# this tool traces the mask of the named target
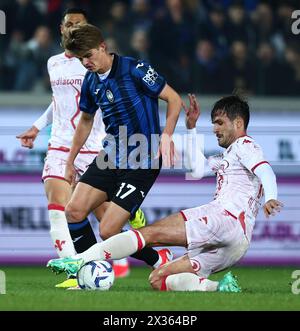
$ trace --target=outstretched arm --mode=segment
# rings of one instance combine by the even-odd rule
[[[195,179],[200,179],[205,176],[213,174],[211,169],[207,160],[202,152],[201,147],[202,143],[200,138],[197,134],[196,128],[196,124],[201,114],[200,107],[194,94],[188,94],[189,100],[189,107],[186,106],[183,101],[182,105],[185,111],[185,119],[188,136],[187,134],[186,158],[187,162],[187,167],[193,171],[189,174]]]
[[[53,100],[46,110],[33,124],[33,126],[34,126],[40,131],[44,128],[53,123]]]
[[[265,203],[263,207],[263,210],[266,217],[269,218],[270,215],[275,216],[276,212],[280,212],[281,207],[283,207],[283,204],[278,200],[277,199],[277,188],[276,177],[271,167],[268,163],[263,163],[255,169],[254,173],[258,176],[262,183],[264,189],[265,197]]]
[[[26,131],[16,136],[16,138],[20,139],[22,147],[25,147],[31,149],[34,147],[34,142],[39,132],[45,127],[52,123],[53,117],[53,101],[48,107],[44,113],[34,122],[32,127]]]

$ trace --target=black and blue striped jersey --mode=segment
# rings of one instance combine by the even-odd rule
[[[98,73],[91,72],[87,72],[83,82],[81,93],[80,106],[81,111],[91,114],[95,113],[100,107],[105,128],[107,134],[103,141],[103,147],[107,154],[110,161],[114,162],[116,168],[135,168],[138,161],[139,167],[146,168],[151,167],[151,159],[157,152],[159,137],[161,133],[159,117],[158,98],[166,83],[165,79],[155,71],[151,65],[143,61],[128,57],[119,56],[114,54],[112,67],[106,79],[101,80]]]

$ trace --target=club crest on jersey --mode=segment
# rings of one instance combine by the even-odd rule
[[[225,171],[229,166],[229,162],[227,160],[223,160],[219,168],[219,172],[220,171],[224,173]]]
[[[111,104],[114,100],[114,97],[112,92],[110,90],[106,90],[106,96],[110,103],[111,101]]]
[[[190,259],[192,266],[192,267],[196,272],[200,270],[200,266],[201,267],[199,262],[197,260],[191,259]]]

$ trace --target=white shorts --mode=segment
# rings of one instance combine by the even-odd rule
[[[64,151],[58,150],[48,150],[45,160],[42,177],[43,181],[52,178],[60,179],[64,180],[65,171],[67,158],[69,153]],[[74,164],[76,171],[76,177],[75,181],[78,182],[83,173],[84,173],[97,155],[96,153],[79,153],[75,160]]]
[[[181,211],[185,221],[188,246],[188,256],[193,268],[198,275],[206,278],[211,274],[229,267],[239,261],[246,252],[249,246],[249,243],[240,222],[229,213],[224,210],[219,203],[213,202],[202,206]]]

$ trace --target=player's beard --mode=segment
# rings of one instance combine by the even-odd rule
[[[225,137],[223,134],[218,140],[218,142],[219,146],[225,148],[225,149],[229,147],[235,139],[233,137],[229,136]]]

